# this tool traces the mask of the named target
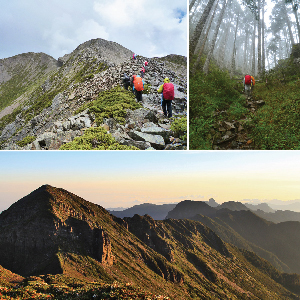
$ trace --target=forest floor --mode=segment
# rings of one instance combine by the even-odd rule
[[[289,68],[279,68],[266,74],[264,80],[257,81],[251,98],[247,99],[243,91],[242,74],[232,78],[228,72],[220,70],[213,65],[208,75],[204,75],[201,69],[196,73],[190,76],[189,119],[189,149],[194,150],[293,150],[300,150],[300,72],[293,66]]]
[[[214,125],[220,125],[214,130],[213,145],[213,150],[248,150],[255,149],[251,133],[251,126],[249,126],[252,120],[258,109],[266,103],[262,100],[255,100],[255,98],[251,96],[247,97],[243,91],[240,98],[243,99],[243,106],[248,110],[243,113],[242,119],[236,120],[232,119],[231,115],[225,110],[220,113],[225,115],[225,119],[219,121]],[[228,120],[226,117],[227,114]]]

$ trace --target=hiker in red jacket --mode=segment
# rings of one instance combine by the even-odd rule
[[[174,98],[174,85],[170,82],[169,78],[166,77],[164,80],[164,84],[161,85],[157,91],[158,93],[162,93],[162,106],[163,112],[166,117],[171,118],[172,116],[172,101]]]
[[[141,73],[141,77],[144,78],[145,70],[144,66],[143,68],[142,66],[140,73]]]
[[[249,99],[251,95],[251,90],[252,80],[251,75],[245,75],[243,82],[244,85],[244,89],[246,94]]]
[[[145,71],[148,70],[148,61],[145,61],[144,64]]]

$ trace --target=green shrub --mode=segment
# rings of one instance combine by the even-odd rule
[[[143,94],[147,94],[151,93],[151,86],[147,84],[144,84],[144,87]]]
[[[100,93],[97,99],[89,103],[84,105],[74,113],[77,114],[89,107],[91,112],[95,112],[95,121],[99,127],[103,122],[103,118],[114,118],[118,123],[123,124],[125,123],[126,110],[129,109],[134,110],[142,107],[138,102],[137,104],[134,96],[132,92],[125,90],[121,87],[117,87],[109,91],[105,91]]]
[[[80,137],[76,137],[73,141],[64,145],[60,147],[60,150],[139,150],[138,148],[131,146],[120,145],[120,144],[116,142],[114,138],[109,134],[107,132],[103,127],[98,127],[94,128],[90,128],[85,131],[84,135]]]
[[[31,136],[26,136],[23,140],[16,142],[17,145],[21,147],[23,147],[27,145],[28,144],[32,143],[36,138],[37,137]]]
[[[185,117],[183,117],[179,119],[175,119],[172,123],[171,126],[171,130],[178,136],[182,139],[185,140],[187,140],[187,118]]]

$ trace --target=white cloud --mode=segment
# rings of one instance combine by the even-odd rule
[[[106,30],[104,26],[99,25],[95,20],[91,19],[83,21],[82,25],[76,31],[76,40],[80,43],[84,42],[91,39],[100,38],[108,40],[109,38],[109,34]]]
[[[128,0],[88,0],[84,1],[74,0],[57,0],[37,2],[37,0],[13,0],[2,3],[0,13],[0,37],[1,43],[0,58],[6,57],[30,51],[37,52],[44,52],[57,58],[74,50],[79,44],[94,38],[103,38],[116,42],[137,53],[149,57],[166,55],[172,53],[186,55],[187,51],[187,35],[186,0],[166,0],[162,2],[158,0],[147,1],[143,0],[136,1]],[[182,21],[179,19],[185,14]]]

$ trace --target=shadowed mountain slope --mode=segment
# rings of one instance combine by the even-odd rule
[[[200,201],[182,201],[168,214],[167,218],[174,218],[178,219],[183,218],[191,219],[199,221],[206,225],[216,232],[224,241],[231,243],[237,246],[254,252],[271,262],[274,266],[280,270],[291,273],[295,272],[300,274],[300,258],[298,250],[300,246],[300,222],[292,222],[292,221],[275,224],[260,217],[248,209],[244,210],[235,210],[242,208],[244,204],[232,202],[228,202],[223,206],[233,208],[233,210],[226,208],[221,208],[221,205],[216,208],[210,208],[204,203]]]
[[[85,282],[94,282],[111,283],[116,280],[122,284],[130,283],[147,291],[168,296],[172,299],[271,299],[298,299],[297,295],[286,289],[287,285],[273,279],[264,270],[260,269],[237,248],[222,241],[216,233],[198,221],[173,219],[156,221],[148,215],[121,219],[113,216],[100,206],[87,201],[65,190],[44,185],[18,201],[0,215],[0,263],[4,268],[24,276],[34,275],[46,281],[46,274],[58,274],[54,276],[64,276]],[[298,284],[294,283],[293,290],[297,289]],[[255,263],[260,265],[258,256]],[[278,271],[279,277],[284,275]]]

